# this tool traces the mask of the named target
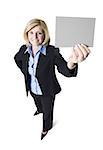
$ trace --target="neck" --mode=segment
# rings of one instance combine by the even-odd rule
[[[32,45],[32,50],[33,56],[37,53],[39,49],[39,45]]]
[[[37,50],[39,47],[39,45],[32,45],[32,48],[33,50]]]
[[[34,53],[38,51],[39,47],[39,45],[32,45],[32,49]]]

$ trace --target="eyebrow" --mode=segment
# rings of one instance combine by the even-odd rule
[[[35,31],[37,32],[44,33],[43,31]],[[30,31],[28,32],[32,32],[34,31]]]

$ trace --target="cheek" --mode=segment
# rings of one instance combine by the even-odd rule
[[[43,42],[44,40],[44,35],[43,37],[39,37],[39,41]]]
[[[28,39],[29,41],[33,38],[32,37],[28,35]]]

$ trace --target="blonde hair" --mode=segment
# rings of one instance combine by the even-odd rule
[[[30,42],[29,44],[28,36],[28,32],[33,28],[37,26],[40,26],[43,31],[44,35],[44,40],[42,44],[43,45],[48,45],[50,41],[50,38],[48,28],[46,24],[43,20],[39,19],[33,19],[29,21],[26,26],[24,30],[24,40],[26,41],[26,45],[29,46]]]

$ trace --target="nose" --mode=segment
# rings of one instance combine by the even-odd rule
[[[37,33],[34,33],[34,38],[37,39],[38,38]]]

